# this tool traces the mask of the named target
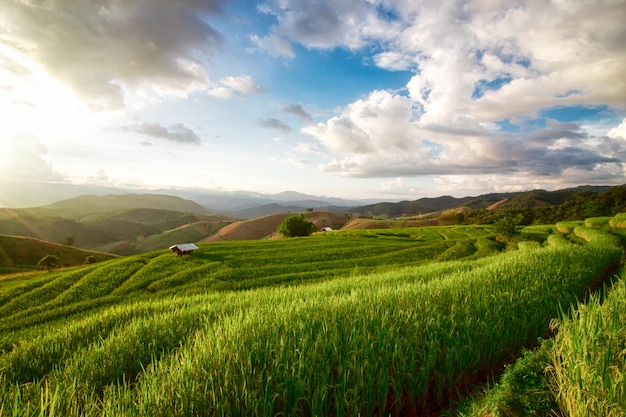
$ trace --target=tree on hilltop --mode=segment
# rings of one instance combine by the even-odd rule
[[[42,269],[45,268],[50,272],[55,268],[59,266],[61,261],[60,260],[58,256],[49,254],[44,257],[38,262],[37,266]]]
[[[292,216],[287,218],[279,225],[278,232],[284,237],[309,236],[316,230],[316,226],[311,222],[310,222],[305,219],[303,214]]]

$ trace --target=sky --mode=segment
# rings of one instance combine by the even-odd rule
[[[141,190],[195,188],[217,191],[246,190],[271,194],[289,190],[322,196],[393,201],[445,195],[464,196],[494,192],[568,188],[580,185],[616,185],[626,183],[626,0],[313,0],[228,1],[224,0],[1,0],[0,5],[0,205],[19,206],[18,196],[57,186],[110,187]]]

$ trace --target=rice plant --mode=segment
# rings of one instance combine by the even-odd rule
[[[577,309],[565,314],[558,325],[558,332],[551,352],[552,365],[550,374],[554,392],[561,410],[565,414],[572,417],[595,416],[626,416],[626,286],[623,280],[616,284],[603,301],[601,295],[593,295],[585,305],[579,305]]]
[[[621,261],[620,243],[594,229],[578,229],[583,245],[559,245],[472,260],[409,264],[399,263],[390,270],[362,273],[360,264],[366,257],[341,258],[361,253],[365,245],[375,258],[375,243],[354,244],[355,239],[365,242],[387,241],[380,248],[413,260],[407,241],[419,252],[415,237],[318,237],[274,244],[244,244],[207,245],[197,258],[183,260],[156,253],[125,259],[126,273],[117,261],[102,269],[112,275],[85,273],[90,283],[98,277],[106,282],[94,284],[93,300],[65,296],[68,305],[50,311],[34,310],[24,317],[16,313],[0,319],[14,344],[0,355],[0,383],[1,415],[160,415],[164,416],[233,415],[371,416],[430,413],[449,406],[526,347],[534,346],[561,308],[575,302],[611,266]],[[213,272],[225,271],[223,283],[253,283],[294,272],[314,273],[284,253],[310,253],[312,265],[329,266],[328,272],[346,269],[331,279],[241,291],[206,291],[218,280]],[[471,237],[471,228],[452,232],[439,228],[445,249]],[[177,279],[153,293],[142,288],[162,282],[189,269],[190,282]],[[140,272],[151,263],[172,269],[172,275],[156,273],[157,281]],[[308,252],[315,247],[328,249],[324,254]],[[15,328],[10,325],[15,316],[21,320]],[[49,300],[36,308],[50,307]]]

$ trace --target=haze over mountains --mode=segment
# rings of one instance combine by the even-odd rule
[[[196,196],[196,201],[172,195],[156,194],[129,194],[83,195],[39,207],[23,208],[0,208],[0,273],[33,269],[44,252],[62,255],[63,265],[81,264],[90,253],[78,250],[96,251],[98,259],[105,256],[138,254],[155,250],[165,250],[171,245],[183,242],[265,239],[279,237],[277,230],[283,220],[294,213],[302,213],[319,228],[344,229],[406,227],[455,223],[461,218],[471,223],[480,223],[504,214],[500,210],[512,209],[526,213],[543,213],[531,221],[544,221],[555,213],[572,219],[584,212],[586,217],[626,210],[626,187],[609,187],[583,186],[550,192],[541,190],[516,193],[495,193],[478,196],[458,198],[447,196],[398,202],[378,202],[370,205],[347,200],[319,197],[293,192],[270,195],[243,192]]]
[[[326,209],[344,212],[359,213],[370,212],[375,215],[399,216],[406,213],[415,214],[454,208],[463,205],[471,204],[476,208],[485,207],[500,200],[514,198],[518,199],[531,194],[540,200],[545,199],[548,204],[559,204],[571,197],[571,193],[588,192],[602,192],[610,189],[614,186],[583,186],[554,191],[534,190],[515,192],[492,193],[475,196],[454,197],[449,195],[436,197],[426,197],[403,201],[375,199],[347,199],[306,194],[294,191],[286,191],[275,194],[266,194],[250,191],[221,191],[202,189],[175,189],[137,190],[101,187],[97,188],[83,186],[63,187],[54,184],[51,188],[42,187],[41,193],[31,193],[22,197],[16,194],[9,198],[7,193],[3,193],[0,207],[21,208],[50,206],[60,208],[65,204],[81,203],[81,196],[149,195],[147,194],[173,196],[192,201],[199,206],[191,211],[189,207],[183,211],[220,214],[240,219],[249,219],[277,213],[303,211],[307,209]],[[162,209],[173,209],[168,205],[162,207],[156,202],[145,207],[158,207]],[[113,204],[114,199],[102,199],[98,204]],[[126,200],[123,206],[129,208],[130,201]]]

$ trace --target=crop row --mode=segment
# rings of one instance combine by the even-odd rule
[[[18,279],[4,279],[0,281],[0,330],[5,331],[38,324],[78,311],[87,311],[137,297],[157,297],[166,295],[256,288],[269,285],[290,285],[316,279],[328,279],[342,276],[422,263],[434,259],[456,243],[450,236],[455,235],[488,241],[486,231],[478,228],[468,228],[462,233],[442,228],[421,231],[415,228],[390,232],[367,231],[367,235],[376,239],[363,238],[364,234],[350,236],[340,232],[303,239],[288,239],[267,241],[229,242],[201,244],[201,250],[188,257],[179,258],[160,251],[54,273],[42,273]],[[491,252],[481,252],[480,257],[496,253],[497,247]],[[411,238],[402,237],[411,231]],[[440,235],[449,236],[445,241]]]

